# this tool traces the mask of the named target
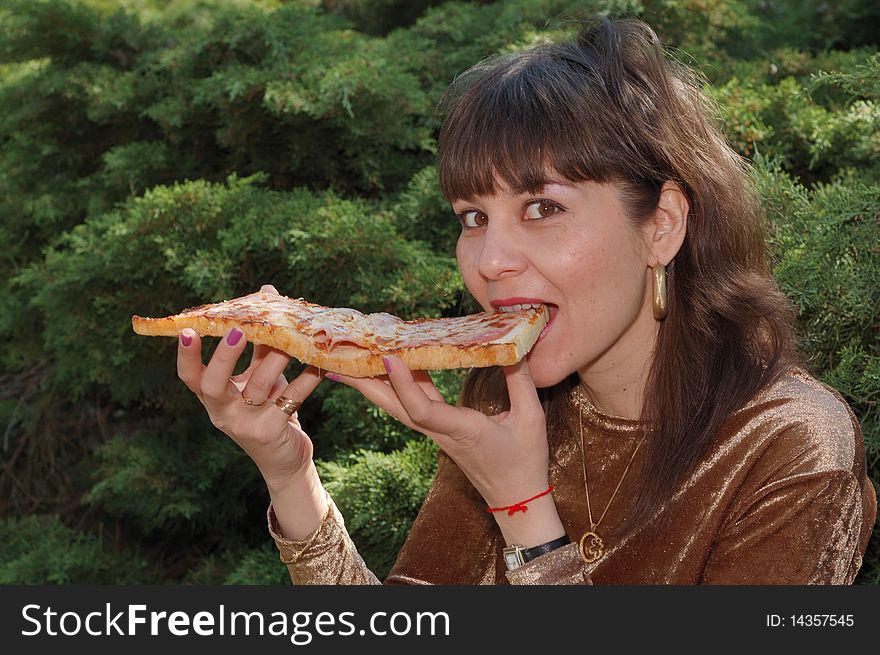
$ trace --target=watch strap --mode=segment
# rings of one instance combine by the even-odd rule
[[[571,543],[567,534],[561,537],[537,546],[528,548],[524,548],[520,545],[514,545],[508,546],[503,549],[503,555],[508,570],[515,570],[527,562]]]
[[[524,562],[530,561],[542,555],[546,554],[571,543],[570,539],[567,534],[559,538],[531,548],[522,549],[522,558]]]

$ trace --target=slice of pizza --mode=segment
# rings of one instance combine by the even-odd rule
[[[271,346],[304,363],[313,365],[321,369],[355,377],[370,377],[385,374],[382,356],[398,355],[413,370],[464,368],[512,364],[520,360],[536,342],[549,319],[548,307],[540,305],[509,312],[487,312],[460,317],[406,321],[386,313],[364,314],[351,308],[330,308],[268,292],[257,292],[219,303],[188,309],[178,314],[162,318],[132,317],[132,325],[137,334],[155,336],[176,336],[187,326],[203,336],[224,336],[234,327],[240,328],[250,342]]]

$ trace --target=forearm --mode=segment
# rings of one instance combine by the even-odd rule
[[[325,493],[313,461],[309,461],[298,474],[282,481],[266,481],[278,527],[284,537],[291,540],[303,540],[317,531],[327,512],[328,505]]]
[[[309,462],[301,474],[279,483],[267,482],[271,499],[269,514],[269,530],[279,550],[282,562],[287,565],[292,581],[296,584],[376,584],[380,582],[364,563],[346,530],[343,519],[321,483],[313,462]]]
[[[493,513],[507,545],[517,544],[529,548],[548,542],[564,535],[565,531],[558,514],[552,495],[548,494],[527,504],[527,511],[520,511],[509,515],[507,511],[497,511]]]
[[[281,561],[287,566],[292,581],[296,584],[380,584],[378,578],[369,570],[357,551],[347,531],[342,516],[328,494],[327,498],[327,510],[316,530],[301,540],[292,540],[282,535],[272,505],[267,513],[270,534],[273,538],[279,551]]]

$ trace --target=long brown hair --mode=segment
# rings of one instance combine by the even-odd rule
[[[470,69],[451,86],[444,99],[445,117],[440,135],[439,168],[441,189],[449,201],[494,193],[498,177],[517,193],[537,193],[551,174],[572,181],[616,182],[629,219],[636,224],[649,219],[657,205],[662,184],[672,180],[684,190],[690,203],[686,238],[668,269],[668,317],[661,323],[640,417],[657,438],[647,440],[639,499],[622,531],[633,530],[651,518],[709,449],[722,422],[797,360],[793,332],[793,309],[772,278],[766,252],[762,214],[746,162],[728,146],[715,123],[715,111],[700,89],[702,81],[696,72],[666,56],[656,34],[642,21],[602,19],[588,22],[575,40],[491,58]],[[480,408],[509,402],[498,370],[474,369],[465,381],[461,403]],[[569,390],[578,382],[576,375],[541,393],[550,426],[565,426]]]

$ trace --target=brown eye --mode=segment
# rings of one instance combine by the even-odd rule
[[[465,229],[472,229],[484,226],[488,223],[488,218],[486,214],[477,210],[466,210],[458,215],[460,221]]]
[[[526,207],[525,215],[529,219],[536,219],[547,218],[558,213],[561,209],[557,204],[546,200],[530,202]]]

